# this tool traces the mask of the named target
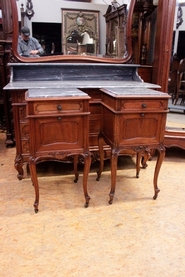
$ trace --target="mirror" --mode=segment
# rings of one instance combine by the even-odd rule
[[[177,88],[177,81],[178,83],[177,73],[179,69],[180,60],[185,58],[184,51],[184,44],[181,43],[181,38],[179,41],[179,36],[180,32],[184,32],[185,26],[183,23],[182,15],[183,15],[185,11],[185,7],[183,4],[179,4],[179,1],[176,1],[176,9],[174,21],[173,41],[172,44],[172,55],[170,65],[169,77],[168,86],[168,91],[172,98],[170,101],[169,107],[170,111],[167,116],[167,130],[169,129],[170,130],[174,128],[177,130],[185,130],[185,103],[181,103],[181,98],[177,99],[176,100]],[[182,86],[184,81],[185,80],[182,80]]]
[[[11,3],[11,9],[12,13],[11,16],[13,24],[11,28],[13,35],[13,40],[12,49],[13,55],[10,61],[14,62],[25,62],[29,63],[36,62],[87,62],[112,63],[127,63],[131,62],[132,54],[134,49],[132,49],[132,20],[135,4],[143,2],[146,6],[153,2],[153,3],[157,4],[160,11],[156,17],[157,27],[155,31],[157,30],[155,40],[156,40],[155,47],[152,47],[151,51],[154,52],[154,60],[152,66],[152,82],[161,85],[162,91],[167,92],[167,88],[169,68],[168,65],[170,59],[171,49],[171,40],[172,28],[171,26],[173,23],[172,19],[175,8],[176,1],[172,0],[165,1],[161,0],[130,0],[130,4],[128,10],[127,20],[126,25],[126,30],[124,30],[125,43],[126,49],[125,54],[119,57],[120,58],[111,57],[111,55],[107,55],[106,57],[102,57],[90,55],[79,55],[78,51],[76,50],[77,53],[71,53],[68,55],[55,55],[35,58],[29,59],[25,57],[20,57],[17,52],[17,44],[19,28],[18,23],[18,16],[17,5],[15,0],[9,0],[8,4]],[[173,139],[176,135],[174,130],[173,134],[169,134]],[[170,113],[167,122],[168,127],[170,123]],[[176,127],[181,119],[176,120]],[[67,41],[69,44],[70,35],[68,35]],[[108,46],[107,48],[108,52],[112,51]],[[181,118],[185,115],[180,114],[180,118]],[[185,135],[180,134],[182,135],[184,140]],[[48,13],[45,19],[47,20]],[[138,47],[136,52],[139,52]],[[140,45],[140,49],[143,47]],[[140,64],[140,61],[136,62]],[[81,52],[83,53],[83,49]],[[112,53],[114,54],[114,50]]]
[[[19,31],[18,20],[18,16],[17,5],[15,0],[10,0],[12,9],[12,19],[14,23],[13,28],[13,40],[12,49],[13,55],[12,59],[18,62],[53,62],[58,61],[56,62],[65,61],[88,61],[92,62],[115,63],[126,63],[131,59],[132,55],[132,36],[131,38],[132,18],[133,12],[136,0],[132,0],[129,6],[128,14],[127,14],[125,35],[126,41],[125,45],[126,49],[124,56],[118,58],[112,57],[101,57],[97,55],[92,55],[92,52],[96,54],[98,53],[98,48],[97,42],[93,48],[91,41],[89,42],[88,50],[86,55],[82,55],[84,52],[83,46],[77,47],[79,49],[74,49],[74,51],[68,51],[71,53],[67,54],[67,47],[69,46],[69,42],[71,38],[71,34],[68,35],[66,42],[65,52],[64,55],[56,55],[33,58],[21,57],[17,52],[17,44]],[[86,31],[89,35],[92,40],[91,35]],[[95,39],[97,39],[93,38],[93,43]]]
[[[77,55],[92,55],[97,56],[99,53],[99,12],[94,11],[82,10],[71,10],[73,9],[68,10],[62,9],[62,22],[63,22],[62,26],[63,42],[63,51],[64,55],[76,54]]]

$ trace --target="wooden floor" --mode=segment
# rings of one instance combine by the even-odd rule
[[[34,199],[34,192],[29,176],[20,182],[16,177],[14,166],[15,148],[6,148],[4,144],[5,134],[1,130],[0,135],[0,229],[0,277],[9,277],[98,277],[185,277],[185,155],[185,151],[178,149],[168,149],[158,180],[158,185],[161,190],[157,200],[153,200],[153,174],[156,158],[149,162],[147,168],[141,170],[139,179],[135,178],[135,157],[120,157],[118,167],[116,193],[113,205],[108,205],[108,196],[110,188],[110,179],[109,162],[106,163],[106,169],[100,181],[96,182],[96,171],[99,164],[94,164],[91,168],[88,185],[91,198],[90,205],[87,209],[83,207],[84,201],[82,190],[82,175],[77,183],[73,183],[72,165],[56,164],[45,164],[39,168],[40,202],[38,215],[34,213],[33,205]]]

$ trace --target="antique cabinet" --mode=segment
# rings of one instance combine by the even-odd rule
[[[118,2],[116,1],[112,1],[111,5],[109,5],[105,15],[104,15],[106,23],[106,51],[105,56],[116,57],[122,57],[125,55],[126,49],[126,45],[125,47],[126,39],[125,41],[126,35],[126,27],[127,13],[126,9],[127,5],[124,4],[120,6]]]
[[[28,119],[27,121],[26,108],[27,102],[25,99],[25,92],[29,89],[38,89],[56,88],[70,92],[71,89],[79,89],[88,94],[91,98],[89,102],[89,109],[90,113],[89,118],[89,149],[93,155],[92,160],[97,160],[99,154],[98,151],[98,136],[100,128],[101,114],[101,88],[114,87],[119,87],[126,88],[130,87],[141,88],[155,88],[159,90],[160,86],[154,84],[142,82],[137,73],[138,65],[130,64],[124,64],[120,65],[116,64],[104,64],[88,63],[84,64],[80,63],[38,63],[34,64],[28,63],[15,63],[11,64],[10,63],[12,75],[11,82],[4,89],[12,94],[12,100],[16,145],[15,167],[18,173],[17,177],[20,179],[24,178],[24,173],[23,166],[28,163],[30,155]],[[107,155],[110,147],[105,144],[104,149]]]
[[[8,93],[5,94],[3,91],[3,87],[9,82],[9,78],[10,74],[9,69],[7,65],[9,61],[9,57],[12,45],[12,29],[13,31],[11,16],[10,17],[11,11],[11,5],[10,0],[0,0],[0,126],[1,124],[5,130],[6,128],[7,135],[5,143],[8,145],[14,145],[14,143],[12,139],[11,132],[13,124],[12,118],[11,99],[11,95]]]
[[[89,96],[83,92],[77,89],[60,89],[51,88],[47,89],[32,89],[26,92],[27,110],[27,116],[29,132],[29,149],[30,153],[29,164],[31,175],[31,179],[33,183],[35,191],[35,199],[34,206],[35,212],[38,212],[39,198],[39,188],[36,169],[36,163],[49,160],[61,161],[70,156],[78,156],[82,155],[84,160],[83,185],[85,200],[85,207],[88,207],[90,198],[87,191],[87,179],[91,161],[91,156],[89,150]],[[78,177],[77,171],[75,174],[75,182],[77,181]]]
[[[102,96],[101,125],[99,137],[100,159],[100,168],[98,174],[98,181],[103,170],[104,157],[103,150],[103,138],[111,148],[111,186],[109,203],[112,204],[115,192],[117,165],[118,155],[123,151],[130,149],[134,150],[137,153],[142,153],[146,151],[150,151],[152,149],[157,149],[159,153],[154,174],[154,195],[153,199],[156,199],[159,192],[157,184],[157,180],[160,168],[165,154],[164,139],[166,120],[168,109],[168,99],[171,97],[167,94],[150,89],[136,88],[126,88],[116,87],[112,88],[101,88]]]

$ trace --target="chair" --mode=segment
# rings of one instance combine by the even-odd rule
[[[170,66],[170,70],[168,82],[168,92],[172,97],[172,103],[174,103],[175,98],[176,100],[177,88],[177,74],[179,67],[179,60],[176,54],[174,54],[171,61]]]
[[[181,105],[184,103],[185,99],[185,59],[182,59],[179,64],[179,69],[177,73],[177,89],[176,94],[175,101],[174,105],[176,105],[179,99],[181,98],[180,106]]]

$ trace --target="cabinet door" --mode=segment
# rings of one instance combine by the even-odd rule
[[[104,116],[102,124],[102,131],[105,137],[111,142],[113,147],[120,146],[145,145],[158,144],[162,142],[164,138],[164,134],[166,118],[166,112],[156,113],[134,113],[116,114],[107,109],[104,108]]]
[[[76,117],[68,116],[63,117],[57,116],[59,117],[53,117],[43,118],[45,117],[30,119],[30,127],[32,131],[30,129],[30,134],[35,134],[30,138],[30,142],[31,152],[33,153],[45,152],[49,151],[49,152],[58,150],[75,149],[77,150],[87,148],[88,144],[88,128],[89,130],[88,121],[88,116],[74,116]]]

